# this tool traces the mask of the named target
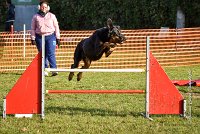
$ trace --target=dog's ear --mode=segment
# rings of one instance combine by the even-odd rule
[[[107,22],[107,26],[110,30],[111,29],[113,28],[113,24],[111,19],[109,18],[108,18]]]

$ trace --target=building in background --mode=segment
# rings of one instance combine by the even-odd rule
[[[12,2],[15,6],[15,15],[14,30],[17,31],[23,31],[24,27],[24,23],[26,27],[26,30],[30,30],[31,28],[31,21],[34,14],[37,13],[38,9],[38,5],[40,1],[41,0],[12,0]]]

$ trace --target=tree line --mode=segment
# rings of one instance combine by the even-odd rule
[[[181,8],[185,15],[185,27],[198,27],[200,24],[200,0],[95,0],[48,0],[51,8],[51,12],[52,12],[56,15],[60,25],[60,29],[65,30],[83,30],[96,29],[106,25],[107,18],[111,18],[115,24],[120,25],[122,29],[135,29],[154,28],[167,27],[172,28],[176,28],[177,7],[181,7]],[[5,10],[1,10],[2,17],[0,18],[5,18]]]
[[[111,18],[114,22],[119,25],[124,29],[133,29],[154,28],[167,27],[172,28],[176,28],[177,7],[181,7],[185,15],[185,27],[198,27],[200,24],[200,1],[194,0],[100,0],[96,1],[92,0],[49,0],[51,7],[51,11],[56,14],[60,24],[61,29],[95,29],[104,26],[107,18]]]

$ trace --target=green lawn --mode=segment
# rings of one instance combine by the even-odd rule
[[[63,94],[45,94],[45,119],[41,120],[40,116],[36,115],[32,118],[18,118],[8,115],[6,119],[0,119],[0,133],[21,133],[42,133],[47,134],[51,133],[53,134],[58,133],[69,134],[67,133],[76,134],[101,134],[99,133],[108,134],[124,134],[143,133],[153,134],[157,133],[162,134],[187,133],[198,134],[200,131],[200,87],[193,87],[190,89],[187,87],[177,87],[187,100],[191,92],[192,96],[192,111],[191,109],[192,119],[185,119],[176,115],[152,115],[153,121],[148,120],[140,114],[145,111],[145,94],[137,94],[133,95],[129,94],[103,94],[99,95],[95,94],[73,94],[69,95]],[[57,89],[78,89],[82,90],[87,89],[120,89],[145,89],[145,73],[84,73],[81,82],[76,82],[76,74],[73,80],[69,82],[67,79],[68,73],[59,73],[59,75],[54,77],[46,77],[46,90]],[[192,66],[190,67],[164,68],[171,80],[172,79],[188,79],[188,71],[192,69],[192,78],[196,79],[200,78],[200,66]],[[1,74],[0,81],[0,104],[3,104],[3,99],[20,76],[20,74]],[[187,111],[188,116],[190,111],[188,106]],[[0,112],[3,109],[1,105]]]

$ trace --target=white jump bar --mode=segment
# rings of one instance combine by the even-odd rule
[[[142,69],[61,69],[57,68],[59,69],[46,68],[45,71],[52,72],[143,72],[146,70]]]

